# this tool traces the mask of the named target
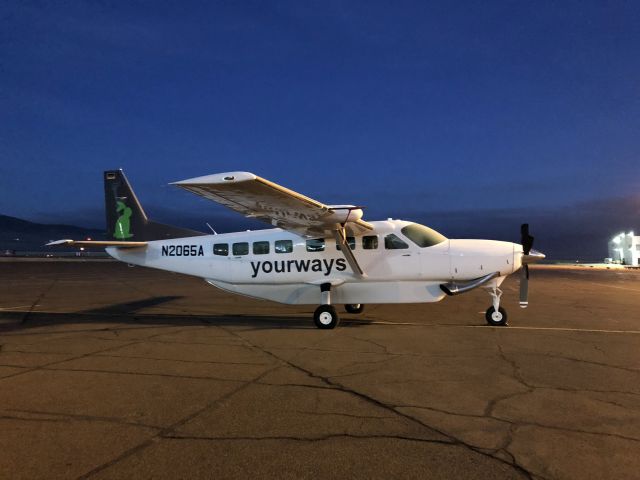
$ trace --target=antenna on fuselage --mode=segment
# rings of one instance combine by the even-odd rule
[[[211,226],[208,222],[205,222],[208,227],[213,233],[215,235],[217,235],[217,233]]]

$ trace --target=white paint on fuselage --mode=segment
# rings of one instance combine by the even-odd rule
[[[440,300],[445,296],[438,285],[453,280],[471,280],[497,271],[502,276],[510,274],[520,267],[522,247],[512,243],[486,240],[447,240],[435,246],[420,248],[401,233],[401,229],[412,222],[398,220],[371,222],[375,229],[365,235],[378,235],[378,249],[363,249],[361,236],[356,237],[355,256],[366,275],[363,279],[353,273],[333,238],[325,238],[325,251],[311,252],[306,251],[306,238],[282,229],[272,229],[164,240],[150,241],[146,248],[107,248],[107,252],[116,259],[132,264],[201,277],[211,284],[234,293],[291,304],[320,304],[320,283],[332,283],[332,302],[337,303],[387,303],[432,302]],[[391,233],[397,235],[410,247],[405,249],[386,249],[384,237]],[[292,240],[293,253],[274,253],[275,240]],[[269,254],[252,254],[252,243],[267,240],[270,246]],[[249,242],[249,255],[232,255],[232,245],[239,242]],[[213,245],[223,243],[230,245],[228,256],[214,255]]]

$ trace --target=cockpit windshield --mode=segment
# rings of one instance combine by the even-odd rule
[[[401,229],[402,234],[404,235],[417,245],[422,248],[433,246],[443,242],[448,239],[433,229],[414,223],[406,226]]]

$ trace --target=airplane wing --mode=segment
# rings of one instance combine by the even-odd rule
[[[91,241],[87,240],[83,241],[78,241],[70,239],[64,239],[47,243],[45,246],[66,246],[89,247],[105,247],[114,246],[120,248],[138,248],[147,246],[147,242],[123,241]]]
[[[219,203],[248,217],[259,219],[277,227],[292,231],[305,236],[333,236],[335,231],[344,229],[352,235],[357,235],[373,229],[372,225],[361,219],[362,209],[352,205],[327,205],[248,172],[229,172],[187,179],[172,184]]]

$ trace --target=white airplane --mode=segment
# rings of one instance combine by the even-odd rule
[[[177,186],[224,205],[246,216],[268,222],[275,228],[213,235],[160,224],[148,219],[121,169],[104,172],[105,197],[108,234],[113,240],[101,241],[60,240],[47,244],[86,247],[105,247],[109,255],[125,263],[196,276],[225,291],[287,304],[319,304],[312,318],[319,329],[333,329],[340,320],[333,304],[344,304],[348,313],[361,313],[365,304],[434,302],[481,287],[487,290],[492,300],[485,317],[489,326],[507,325],[507,313],[500,305],[502,292],[499,287],[508,275],[520,270],[520,305],[524,308],[528,303],[528,264],[544,259],[544,254],[531,249],[533,241],[526,223],[521,227],[522,244],[489,240],[450,239],[425,226],[404,220],[364,221],[362,208],[352,205],[326,205],[248,172],[221,173],[175,182]]]

